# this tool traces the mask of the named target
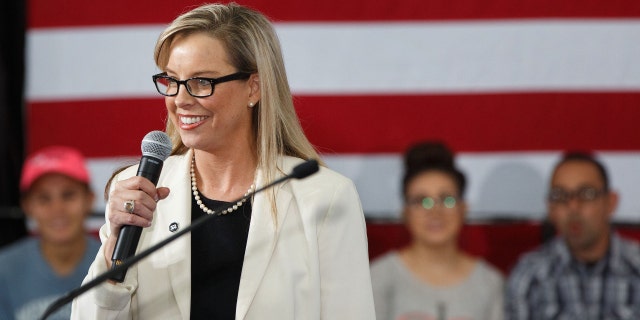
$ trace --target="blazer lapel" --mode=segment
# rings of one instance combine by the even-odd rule
[[[276,193],[277,222],[278,226],[274,224],[271,207],[271,203],[269,200],[271,194],[268,189],[256,195],[252,204],[252,213],[247,243],[241,276],[236,311],[236,319],[243,319],[246,315],[264,275],[274,250],[281,224],[285,219],[291,202],[293,198],[287,187],[285,181],[284,185],[276,186],[271,190]],[[262,175],[259,171],[257,186],[264,186],[265,182],[261,180]]]
[[[153,240],[154,244],[173,235],[173,231],[182,229],[191,224],[191,189],[189,171],[192,154],[190,150],[178,163],[163,170],[165,178],[161,177],[158,186],[165,186],[170,188],[170,196],[159,203],[154,218],[156,228],[160,228],[160,232],[155,232],[158,238]],[[191,234],[188,233],[168,244],[155,255],[151,256],[153,264],[158,267],[167,267],[172,290],[183,320],[190,318],[191,282]]]

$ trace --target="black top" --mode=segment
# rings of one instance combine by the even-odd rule
[[[248,234],[251,215],[251,204],[248,200],[240,208],[228,214],[214,217],[198,228],[192,231],[191,238],[191,275],[191,319],[235,319],[235,312],[241,273]],[[202,201],[208,208],[217,211],[230,203],[208,199],[200,195]],[[206,214],[192,198],[192,222]]]

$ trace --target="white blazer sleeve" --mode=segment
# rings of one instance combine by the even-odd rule
[[[353,184],[350,180],[342,180],[335,188],[326,215],[318,228],[318,237],[322,302],[321,311],[321,319],[331,320],[340,319],[358,320],[356,319],[369,320],[375,319],[375,314],[369,266],[366,230],[366,225],[359,197]]]

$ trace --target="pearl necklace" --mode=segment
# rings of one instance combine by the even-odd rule
[[[217,212],[207,207],[202,201],[198,191],[197,186],[195,170],[195,153],[194,155],[191,164],[190,172],[192,189],[194,198],[199,207],[206,213],[210,215],[214,214],[219,215],[224,215],[232,212],[236,210],[242,206],[246,202],[247,196],[253,192],[255,188],[255,183],[250,186],[250,187],[244,195],[242,200],[239,201],[231,207],[222,211],[223,212]]]

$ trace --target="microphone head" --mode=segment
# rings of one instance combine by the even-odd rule
[[[162,161],[166,160],[171,153],[172,149],[172,145],[171,141],[169,137],[165,132],[161,131],[150,131],[143,139],[141,145],[141,149],[143,156],[147,156],[152,157],[158,159]]]
[[[319,169],[318,162],[314,159],[310,159],[305,162],[298,165],[294,167],[290,176],[294,178],[299,179],[305,178],[310,175],[316,173]]]

